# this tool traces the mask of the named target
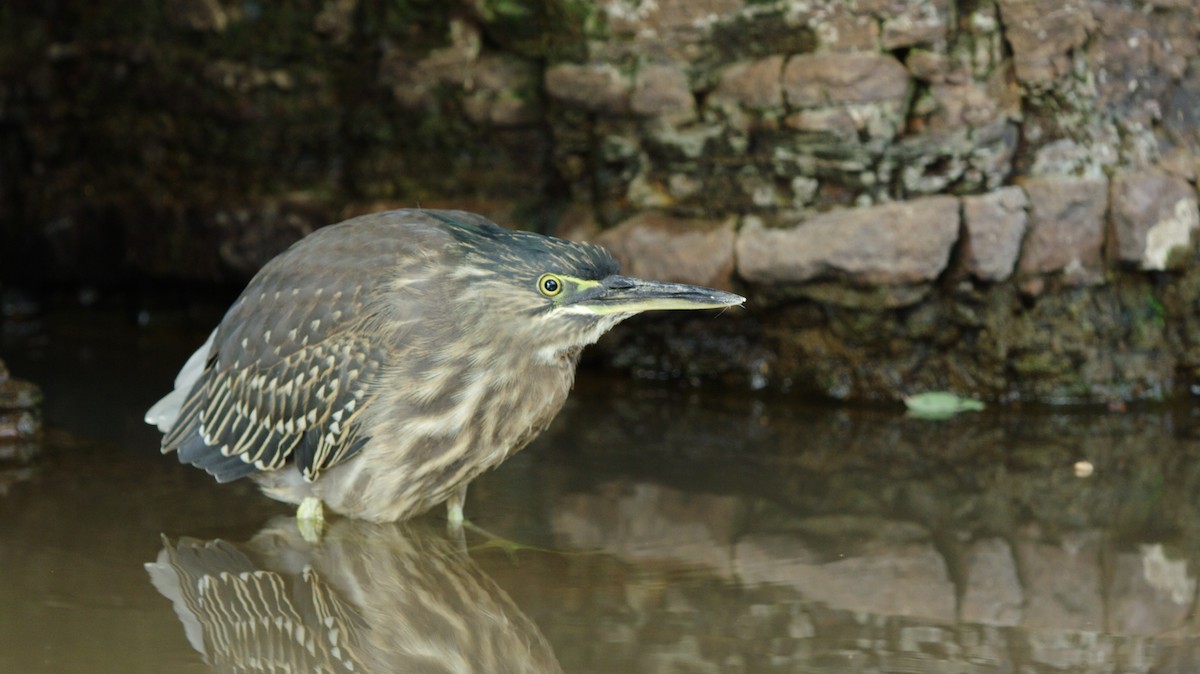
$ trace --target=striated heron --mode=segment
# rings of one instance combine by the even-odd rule
[[[203,346],[187,361],[175,382],[175,390],[152,407],[145,419],[165,432],[162,449],[226,482],[250,475],[268,496],[320,514],[320,504],[350,517],[376,521],[404,520],[446,501],[451,524],[460,524],[467,485],[479,474],[498,465],[544,430],[563,404],[572,384],[581,349],[624,319],[646,310],[719,308],[742,304],[744,297],[711,289],[620,276],[618,263],[601,247],[502,228],[480,216],[460,211],[401,210],[361,216],[314,232],[272,260],[254,277]]]

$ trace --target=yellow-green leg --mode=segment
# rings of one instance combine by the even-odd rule
[[[447,525],[449,530],[461,530],[465,521],[464,512],[463,512],[467,487],[464,485],[456,490],[447,501]]]
[[[310,543],[318,543],[321,539],[325,523],[322,501],[315,497],[305,497],[298,507],[296,515],[297,525],[303,539]]]

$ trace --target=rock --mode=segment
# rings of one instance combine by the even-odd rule
[[[1182,178],[1188,182],[1195,182],[1200,168],[1200,157],[1180,147],[1173,147],[1164,151],[1158,162],[1159,167],[1171,174]]]
[[[964,223],[966,234],[963,251],[964,265],[969,273],[982,281],[997,282],[1007,279],[1012,273],[1019,255],[1021,243],[1028,225],[1028,200],[1024,191],[1018,187],[1007,187],[982,195],[962,197]]]
[[[947,55],[939,52],[923,49],[913,49],[905,56],[905,66],[915,78],[926,81],[942,81],[951,67],[951,60]]]
[[[1024,243],[1018,267],[1023,274],[1042,274],[1062,272],[1068,282],[1092,282],[1101,274],[1102,248],[1104,233],[1104,217],[1107,206],[1107,182],[1101,179],[1083,179],[1060,177],[1029,178],[1022,184],[1029,198],[1030,210],[1029,233]]]
[[[321,10],[314,19],[313,24],[314,31],[329,38],[335,44],[345,44],[353,32],[354,26],[354,15],[358,8],[359,0],[326,0]]]
[[[652,64],[643,66],[638,71],[635,85],[630,98],[630,108],[633,112],[641,115],[654,116],[680,113],[689,115],[694,112],[695,103],[686,74],[677,66]]]
[[[774,55],[760,60],[734,63],[719,72],[717,86],[709,100],[713,103],[728,101],[748,109],[767,109],[783,107],[782,79],[784,63],[784,56]]]
[[[938,44],[945,40],[947,30],[948,0],[917,0],[903,3],[892,3],[883,16],[881,41],[884,51],[890,51],[919,44]]]
[[[735,220],[732,216],[721,220],[706,220],[674,217],[661,212],[645,211],[600,234],[595,241],[609,249],[622,264],[623,272],[634,276],[714,287],[720,289],[730,290],[735,236]]]
[[[624,481],[612,481],[600,485],[596,493],[567,494],[560,499],[554,509],[552,527],[554,534],[573,549],[601,549],[624,558],[639,560],[676,560],[711,570],[726,578],[731,575],[730,562],[733,536],[745,508],[735,497],[687,493],[656,484]]]
[[[440,115],[446,112],[440,107],[451,91],[461,98],[463,114],[472,123],[501,128],[529,125],[541,118],[542,71],[533,62],[510,53],[484,51],[479,27],[468,21],[456,19],[449,22],[449,44],[431,51],[415,61],[412,54],[398,47],[386,47],[379,68],[379,80],[393,92],[393,96],[402,108]],[[326,11],[333,11],[331,4]]]
[[[929,540],[873,540],[865,533],[860,550],[841,554],[838,558],[828,559],[802,535],[751,533],[740,538],[733,550],[733,568],[740,582],[751,584],[763,583],[791,586],[799,590],[807,601],[824,603],[835,609],[886,615],[909,615],[948,621],[955,620],[955,590],[943,558]]]
[[[609,29],[613,34],[634,36],[649,40],[660,39],[673,32],[680,31],[694,32],[696,28],[715,17],[731,15],[744,8],[745,0],[707,0],[701,3],[690,0],[658,0],[654,2],[644,2],[625,0],[601,0],[595,3],[607,20]]]
[[[223,32],[229,23],[229,18],[221,4],[218,0],[167,0],[163,7],[164,15],[168,23],[175,28],[185,29],[201,32]]]
[[[11,378],[4,363],[0,360],[0,461],[27,461],[39,451],[42,427],[40,410],[42,395],[40,388],[31,382]]]
[[[1092,138],[1089,143],[1081,143],[1069,138],[1054,140],[1040,147],[1034,152],[1033,162],[1028,171],[1029,175],[1040,177],[1055,177],[1068,176],[1091,179],[1104,179],[1119,159],[1119,149],[1116,138],[1111,137]]]
[[[628,112],[630,105],[631,84],[628,77],[611,64],[603,63],[581,65],[566,63],[549,67],[545,73],[545,88],[550,97],[568,106],[590,111],[617,114]]]
[[[1141,269],[1161,271],[1168,268],[1172,252],[1185,250],[1190,245],[1193,233],[1200,225],[1196,191],[1185,180],[1157,171],[1146,171],[1118,176],[1113,179],[1111,190],[1114,254],[1119,261],[1138,265]]]
[[[1200,3],[1189,3],[1190,7],[1150,12],[1139,6],[1096,2],[1091,4],[1097,28],[1091,32],[1084,55],[1088,71],[1100,74],[1095,83],[1095,104],[1097,109],[1109,111],[1120,118],[1122,125],[1136,124],[1146,127],[1155,125],[1163,115],[1162,103],[1173,97],[1173,91],[1187,86],[1183,81],[1200,48],[1194,29],[1200,22]]]
[[[551,234],[560,238],[576,241],[588,240],[595,237],[600,231],[600,225],[597,220],[595,212],[591,204],[576,201],[569,204],[554,224]]]
[[[1196,578],[1188,573],[1188,562],[1186,558],[1168,559],[1162,544],[1142,544],[1137,553],[1129,552],[1115,554],[1114,568],[1108,588],[1107,601],[1109,624],[1105,626],[1107,630],[1121,634],[1152,635],[1165,633],[1186,625],[1197,586]]]
[[[449,21],[448,34],[449,45],[432,50],[414,62],[413,55],[401,47],[389,45],[385,47],[379,67],[379,79],[386,86],[390,87],[394,98],[404,108],[423,109],[430,113],[437,111],[439,87],[447,85],[458,87],[463,87],[482,51],[482,36],[480,28],[472,22],[457,18]]]
[[[534,65],[526,60],[507,55],[489,55],[482,56],[471,67],[463,85],[471,90],[463,98],[463,111],[471,121],[496,127],[512,127],[533,124],[540,118],[541,108],[539,98],[540,74]]]
[[[937,104],[937,110],[930,120],[929,129],[935,131],[941,131],[957,129],[965,127],[982,127],[994,121],[1000,114],[1001,102],[981,84],[970,82],[961,84],[934,83],[930,88],[930,94]]]
[[[788,116],[785,121],[788,128],[803,132],[821,132],[826,133],[848,142],[854,142],[858,140],[858,133],[863,117],[848,109],[841,107],[831,107],[818,109],[804,110]],[[886,134],[886,128],[875,124],[876,130],[871,136],[876,136]]]
[[[959,232],[959,201],[955,197],[936,196],[870,207],[826,212],[790,228],[767,229],[755,220],[748,223],[739,234],[736,247],[737,269],[742,278],[755,283],[798,283],[825,277],[844,277],[856,284],[904,284],[930,281],[938,277],[945,268]]]
[[[989,538],[974,542],[965,555],[966,578],[960,606],[961,621],[994,625],[1015,625],[1020,623],[1024,598],[1012,550],[1008,543],[1001,538]]]
[[[1049,88],[1055,81],[1069,71],[1073,51],[1082,46],[1087,39],[1088,33],[1094,26],[1094,19],[1087,0],[998,0],[1005,37],[1012,46],[1014,64],[1017,78],[1024,84],[1036,88]]]
[[[838,281],[814,281],[803,284],[794,289],[795,294],[822,304],[860,310],[874,311],[912,306],[924,300],[930,293],[931,286],[927,283],[895,285],[855,286]]]
[[[1067,534],[1061,543],[1049,543],[1031,539],[1020,540],[1017,545],[1017,557],[1026,598],[1023,626],[1028,627],[1098,631],[1104,628],[1104,608],[1101,594],[1102,588],[1101,561],[1097,534]]]
[[[248,93],[269,86],[282,91],[292,90],[294,84],[293,79],[288,71],[281,69],[265,70],[243,63],[223,59],[219,59],[205,64],[203,73],[206,80],[217,87],[241,94]]]
[[[783,85],[786,103],[797,111],[786,119],[788,127],[805,132],[827,132],[848,142],[858,143],[861,132],[872,138],[892,138],[901,126],[910,83],[908,72],[895,58],[885,55],[860,53],[840,54],[821,53],[794,56],[788,60],[784,70]]]
[[[784,94],[789,105],[798,108],[819,107],[833,105],[903,100],[909,90],[909,74],[902,64],[890,55],[860,53],[842,54],[822,54],[797,55],[789,59],[784,70],[783,79]]]
[[[818,5],[812,23],[819,39],[822,50],[845,53],[860,52],[873,52],[879,50],[880,29],[879,20],[874,16],[860,14],[850,11],[846,3],[823,3],[824,7]]]

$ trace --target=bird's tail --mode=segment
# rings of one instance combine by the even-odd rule
[[[155,403],[146,413],[144,418],[146,423],[156,426],[161,432],[166,433],[172,428],[188,395],[203,372],[206,360],[212,347],[216,332],[215,328],[204,344],[190,356],[177,376],[174,383],[174,390]]]

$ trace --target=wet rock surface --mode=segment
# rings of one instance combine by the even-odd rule
[[[934,384],[987,398],[1092,401],[1185,394],[1200,380],[1195,342],[1200,102],[1200,6],[1186,1],[1026,0],[859,2],[625,0],[383,5],[337,0],[306,6],[244,6],[222,0],[173,0],[154,12],[123,2],[77,12],[66,5],[8,4],[0,17],[0,170],[14,178],[0,183],[0,269],[26,284],[83,283],[125,287],[160,280],[238,284],[291,240],[348,215],[395,206],[456,206],[493,214],[510,226],[566,233],[581,213],[599,226],[586,232],[620,249],[626,267],[701,278],[750,296],[739,336],[724,351],[756,354],[706,374],[845,397],[896,398]],[[727,337],[680,318],[635,341],[613,339],[608,362],[674,363]]]
[[[30,382],[11,377],[3,361],[0,359],[0,462],[12,462],[25,463],[39,451],[42,432],[41,404],[42,394],[38,386]],[[0,466],[6,469],[12,466]]]

